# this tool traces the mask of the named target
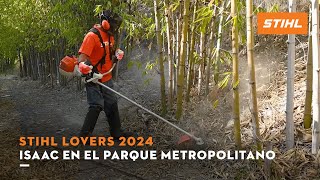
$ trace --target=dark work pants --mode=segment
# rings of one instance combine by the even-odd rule
[[[121,125],[118,108],[117,99],[116,95],[112,92],[94,83],[91,82],[86,84],[87,97],[87,101],[89,105],[89,109],[87,114],[83,125],[81,131],[80,136],[86,136],[90,135],[93,131],[100,113],[103,109],[104,110],[110,127],[110,132],[111,136],[115,137],[119,137],[120,135],[121,129]],[[113,84],[112,80],[109,80],[109,81],[102,83],[111,88],[113,88]]]

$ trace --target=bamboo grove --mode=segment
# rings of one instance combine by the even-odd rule
[[[15,63],[19,65],[20,77],[29,77],[33,80],[40,80],[45,83],[50,83],[52,87],[58,84],[64,86],[70,81],[59,75],[57,67],[61,58],[68,54],[76,54],[84,36],[93,24],[98,22],[96,15],[104,8],[112,9],[123,16],[124,22],[118,33],[118,45],[126,50],[126,61],[130,61],[130,54],[137,41],[151,42],[152,47],[157,50],[157,58],[151,61],[156,62],[160,77],[161,106],[163,116],[168,112],[175,112],[175,119],[183,119],[184,109],[194,96],[208,97],[213,88],[230,88],[233,92],[233,113],[235,142],[237,147],[241,148],[239,89],[240,82],[239,77],[239,48],[246,47],[249,74],[250,104],[253,133],[257,149],[262,150],[262,145],[259,124],[254,59],[254,35],[256,31],[253,19],[257,12],[278,10],[277,4],[266,6],[264,1],[242,0],[231,0],[227,1],[215,0],[175,0],[171,1],[149,0],[144,1],[132,0],[123,1],[119,0],[97,0],[93,1],[77,0],[32,0],[28,1],[0,0],[1,11],[0,20],[1,39],[0,50],[0,70],[4,71],[6,67],[13,67]],[[319,91],[319,84],[312,84],[312,79],[319,79],[319,74],[315,73],[319,65],[316,59],[319,55],[319,10],[317,0],[313,0],[310,18],[310,40],[309,47],[306,108],[304,120],[306,129],[313,126],[315,135],[314,153],[319,145],[319,93],[311,93]],[[287,148],[292,148],[294,144],[293,129],[293,100],[294,54],[294,36],[289,36],[288,56],[288,72],[287,117]],[[290,12],[296,11],[294,0],[288,2]],[[311,109],[311,101],[315,111],[312,124]],[[82,88],[81,79],[77,79],[78,89]],[[214,101],[212,106],[216,106],[220,102]]]

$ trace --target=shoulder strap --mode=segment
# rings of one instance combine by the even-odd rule
[[[88,31],[91,32],[92,32],[97,35],[99,39],[101,44],[102,44],[104,50],[104,54],[100,61],[95,65],[94,65],[95,67],[100,64],[101,65],[101,69],[102,67],[105,63],[106,52],[105,45],[103,41],[102,37],[98,29],[94,28],[92,28]],[[109,40],[110,42],[110,37]]]

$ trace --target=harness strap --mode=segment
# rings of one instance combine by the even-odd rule
[[[96,68],[100,63],[101,67],[102,69],[102,67],[105,63],[106,51],[105,45],[103,41],[102,37],[98,29],[96,28],[92,28],[88,31],[91,32],[92,32],[97,35],[99,39],[101,44],[102,44],[104,50],[104,54],[103,56],[95,66],[94,64],[94,68]],[[110,61],[111,59],[110,46],[111,42],[110,35],[109,36],[109,47]]]

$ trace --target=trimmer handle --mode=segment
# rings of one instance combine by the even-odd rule
[[[102,74],[103,76],[108,74],[112,72],[112,71],[116,65],[116,63],[113,63],[112,67],[111,68],[108,72]],[[87,81],[86,79],[86,83],[88,83],[97,79],[98,78],[92,78],[92,74]],[[90,74],[91,74],[91,73],[90,72]]]

